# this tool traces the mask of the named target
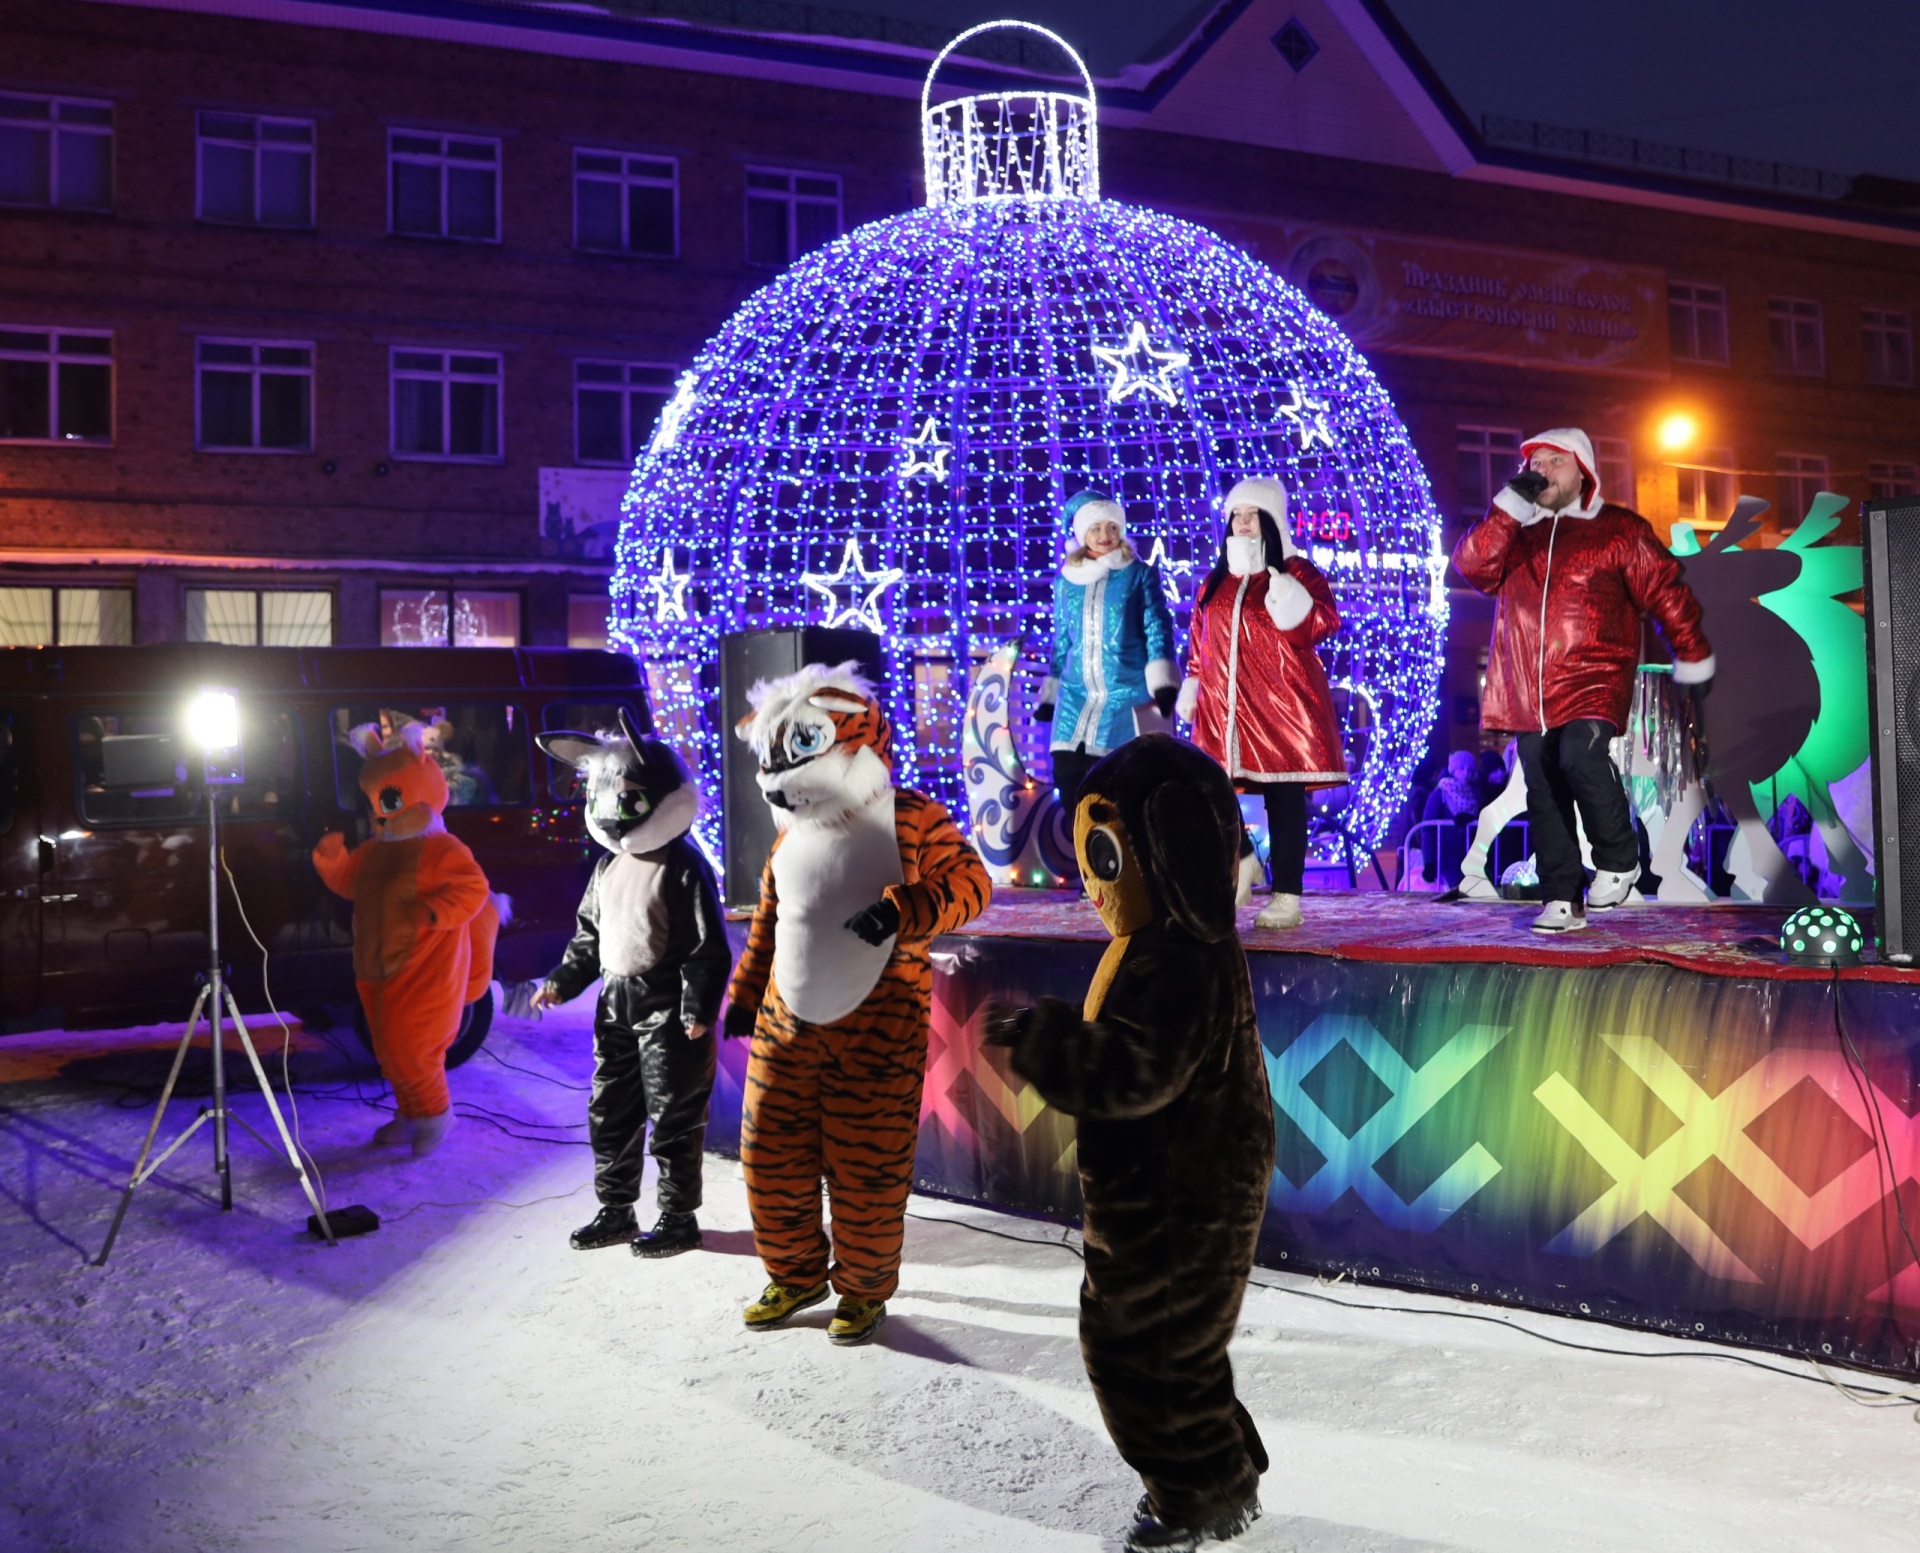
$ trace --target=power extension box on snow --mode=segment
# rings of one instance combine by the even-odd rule
[[[353,1205],[329,1211],[328,1220],[336,1239],[367,1234],[377,1230],[381,1221],[374,1211],[362,1205]],[[325,1239],[319,1215],[309,1215],[307,1222],[308,1232],[316,1238]]]

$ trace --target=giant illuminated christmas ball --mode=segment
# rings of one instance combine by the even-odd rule
[[[748,300],[699,354],[662,413],[624,501],[610,629],[644,664],[661,732],[697,763],[709,792],[718,792],[722,725],[717,658],[723,632],[811,624],[865,627],[885,638],[898,782],[936,793],[961,818],[960,714],[972,668],[1015,638],[1044,658],[1065,531],[1063,499],[1092,484],[1123,501],[1134,546],[1159,565],[1181,631],[1222,532],[1221,496],[1242,475],[1280,476],[1292,493],[1295,540],[1329,576],[1345,625],[1323,648],[1356,781],[1343,824],[1361,846],[1377,845],[1433,726],[1446,605],[1440,518],[1408,435],[1363,356],[1296,288],[1212,232],[1157,212],[1100,198],[1095,92],[1083,65],[1058,37],[1023,23],[997,23],[1050,38],[1080,75],[1073,90],[1032,87],[934,101],[934,82],[949,55],[987,27],[962,34],[932,65],[922,99],[927,206],[865,226],[805,256]]]

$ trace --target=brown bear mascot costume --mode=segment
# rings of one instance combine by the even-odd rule
[[[1051,998],[1030,1009],[995,1008],[987,1018],[987,1041],[1010,1049],[1010,1063],[1054,1107],[1076,1117],[1087,1260],[1079,1320],[1083,1358],[1109,1433],[1148,1489],[1125,1545],[1129,1551],[1185,1549],[1238,1535],[1258,1516],[1257,1482],[1268,1461],[1253,1421],[1236,1397],[1228,1354],[1261,1224],[1275,1149],[1274,1126],[1248,971],[1233,919],[1240,820],[1231,785],[1219,765],[1188,744],[1156,733],[1125,744],[1089,771],[1073,818],[1076,851],[1088,892],[1112,938],[1080,1011]]]

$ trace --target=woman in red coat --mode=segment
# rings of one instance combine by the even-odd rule
[[[1307,791],[1349,781],[1327,678],[1314,647],[1337,632],[1341,622],[1329,586],[1319,571],[1293,547],[1289,533],[1286,489],[1278,479],[1245,479],[1234,486],[1226,501],[1229,524],[1218,560],[1200,590],[1191,619],[1187,674],[1176,709],[1192,726],[1193,742],[1223,765],[1239,790],[1264,797],[1271,845],[1272,899],[1255,920],[1260,927],[1285,928],[1299,926],[1307,834]]]

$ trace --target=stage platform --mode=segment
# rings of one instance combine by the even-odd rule
[[[1337,1273],[1920,1375],[1920,1272],[1895,1205],[1920,1239],[1920,972],[1873,963],[1839,973],[1784,965],[1775,944],[1784,909],[1744,906],[1620,908],[1567,938],[1545,939],[1526,930],[1536,907],[1460,904],[1377,891],[1310,893],[1302,929],[1270,933],[1241,918],[1274,1105],[1278,1158],[1259,1255],[1265,1265]],[[934,944],[935,998],[916,1178],[927,1191],[1066,1220],[1078,1212],[1072,1120],[1052,1111],[978,1040],[978,1014],[989,1001],[1081,1000],[1107,938],[1089,904],[1070,892],[1002,890],[975,924]],[[708,1146],[736,1151],[746,1042],[724,1043]]]

